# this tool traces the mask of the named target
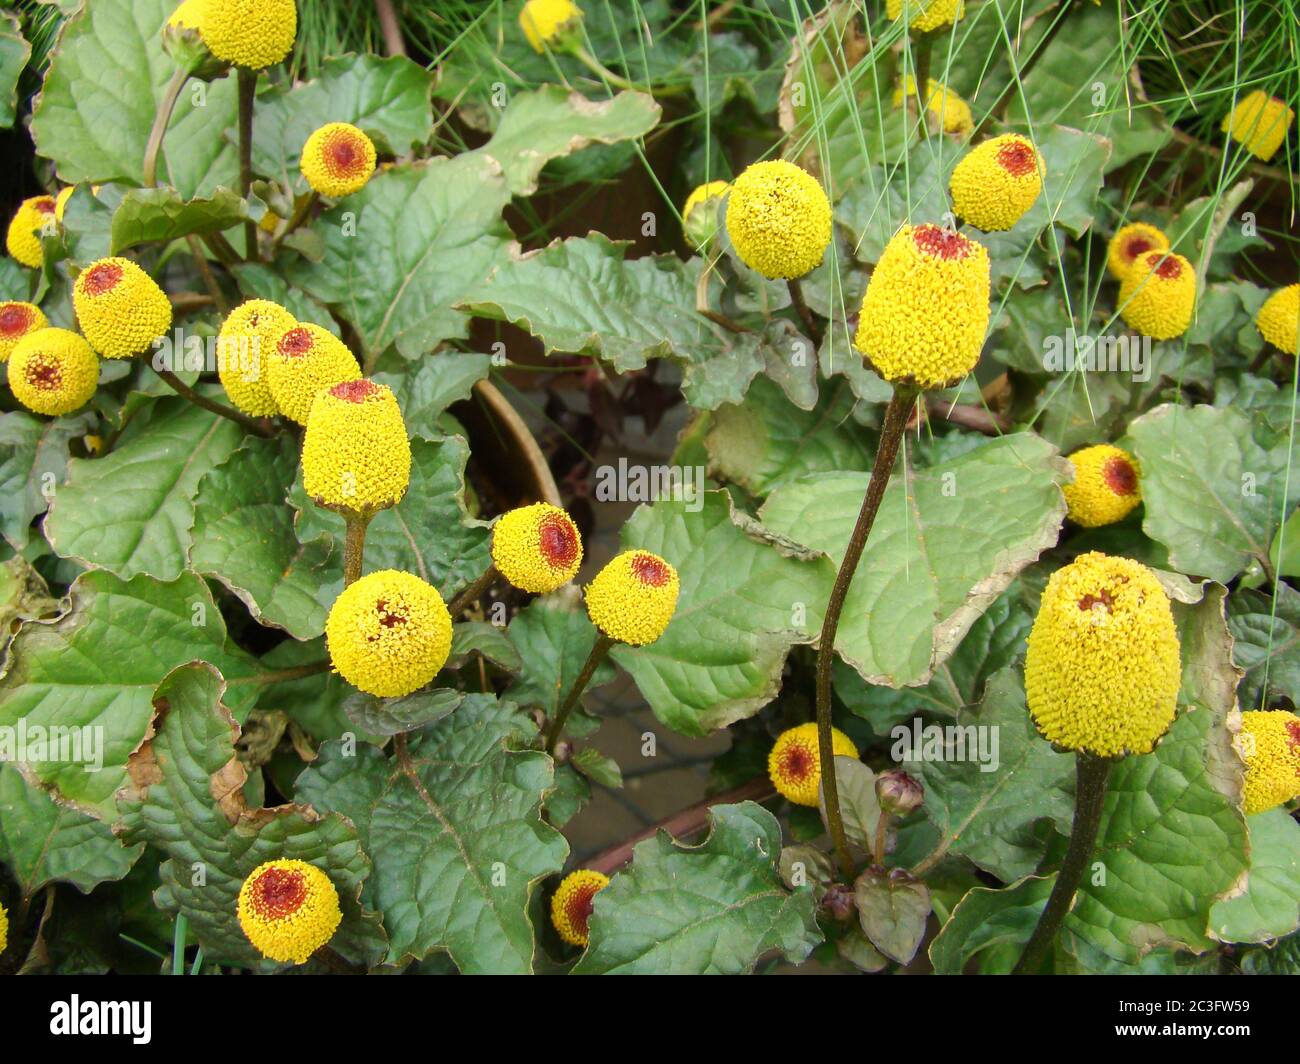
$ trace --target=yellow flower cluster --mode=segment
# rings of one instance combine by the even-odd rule
[[[1173,252],[1152,251],[1141,254],[1121,282],[1119,294],[1119,312],[1124,321],[1137,332],[1157,340],[1173,339],[1184,333],[1192,321],[1196,297],[1196,277],[1194,267],[1186,258]]]
[[[264,863],[247,876],[241,888],[237,904],[237,918],[247,938],[262,955],[280,963],[302,964],[331,940],[342,919],[337,891],[327,875],[319,869],[303,861],[281,859]]]
[[[950,190],[956,215],[980,229],[988,232],[1010,230],[1029,210],[1039,197],[1046,168],[1042,158],[1028,138],[1013,133],[991,138],[976,146],[959,161],[950,178]]]
[[[336,337],[323,327],[310,323],[299,323],[282,333],[274,345],[266,368],[268,385],[280,412],[298,424],[305,425],[313,403],[319,392],[345,381],[361,379],[360,369],[350,350]]]
[[[253,299],[244,302],[227,316],[218,335],[218,374],[227,395],[236,408],[253,417],[265,417],[281,413],[269,386],[269,363],[276,344],[282,335],[298,324],[289,311],[273,301]]]
[[[21,339],[30,333],[47,327],[48,321],[44,313],[35,304],[19,301],[0,303],[0,363],[6,362]]]
[[[1247,711],[1242,714],[1242,730],[1234,740],[1246,763],[1243,797],[1243,808],[1248,815],[1263,812],[1300,797],[1300,717],[1285,710],[1270,711]]]
[[[682,213],[683,230],[689,244],[695,248],[702,248],[711,242],[718,232],[719,224],[718,212],[721,200],[730,189],[730,183],[724,180],[717,180],[700,185],[693,190],[685,202]]]
[[[1262,305],[1256,317],[1256,327],[1266,341],[1285,353],[1295,356],[1297,349],[1297,334],[1300,323],[1300,284],[1293,284],[1272,292]]]
[[[452,636],[452,623],[444,601],[436,589],[413,574],[392,570],[381,570],[362,577],[339,594],[328,615],[325,633],[334,670],[355,687],[378,697],[400,697],[412,693],[431,681],[448,659]]]
[[[36,269],[43,267],[43,251],[39,233],[57,219],[57,203],[55,198],[47,195],[42,195],[23,200],[7,228],[6,245],[9,255],[24,266]]]
[[[408,488],[411,466],[411,451],[406,429],[396,398],[388,387],[363,379],[342,382],[319,394],[308,415],[302,453],[305,491],[320,505],[367,515],[399,503]]]
[[[962,18],[964,13],[964,0],[887,0],[886,9],[888,17],[896,20],[902,16],[906,7],[909,27],[924,33],[937,30]]]
[[[1025,679],[1028,707],[1041,734],[1054,745],[1107,758],[1150,752],[1174,720],[1181,675],[1180,648],[1168,596],[1153,573],[1135,560],[1090,551],[1051,575],[1028,640]]]
[[[548,45],[557,46],[563,43],[563,39],[575,30],[583,16],[581,9],[571,0],[527,0],[519,16],[520,27],[531,47],[538,53],[542,53]]]
[[[199,15],[203,40],[212,54],[224,62],[259,71],[282,61],[292,49],[297,31],[297,12],[294,0],[204,0]]]
[[[609,877],[599,872],[588,869],[579,869],[565,877],[554,894],[551,904],[551,917],[553,925],[563,940],[573,946],[585,947],[589,940],[589,921],[593,908],[595,895],[610,883]]]
[[[954,134],[968,134],[974,129],[972,112],[967,101],[946,87],[943,83],[931,78],[927,80],[926,108],[938,122],[945,133]],[[902,107],[905,102],[916,98],[916,79],[909,74],[895,90],[893,100],[894,107]]]
[[[167,19],[166,27],[178,29],[190,29],[201,32],[203,27],[204,8],[210,0],[184,0]]]
[[[127,258],[114,257],[97,260],[78,275],[73,287],[73,305],[83,334],[97,352],[104,358],[126,358],[142,353],[159,337],[165,335],[172,323],[172,306],[166,294],[143,269]]]
[[[1170,242],[1166,234],[1155,226],[1140,222],[1123,225],[1114,235],[1108,244],[1107,261],[1108,272],[1118,281],[1123,281],[1140,255],[1150,251],[1169,251]]]
[[[932,223],[915,227],[904,225],[886,247],[870,279],[861,308],[855,344],[884,379],[895,382],[911,380],[923,388],[939,388],[956,383],[973,369],[979,358],[989,321],[990,267],[987,250],[977,242]]]
[[[99,360],[89,344],[79,334],[60,328],[44,328],[26,335],[17,343],[7,364],[8,381],[14,396],[26,407],[36,413],[49,416],[68,414],[80,408],[94,395],[98,383]]]
[[[333,122],[320,127],[310,135],[304,146],[300,162],[301,169],[311,188],[322,195],[337,199],[355,193],[365,186],[375,169],[377,156],[374,144],[364,132],[355,126],[344,122]]]
[[[534,594],[543,594],[553,591],[572,580],[580,568],[583,556],[583,547],[579,531],[567,512],[548,503],[541,502],[509,511],[499,519],[493,530],[491,551],[494,565],[512,586]]]
[[[7,944],[8,920],[6,908],[0,903],[0,954],[2,954],[6,948]]]
[[[821,767],[816,722],[809,722],[784,731],[778,738],[769,755],[768,764],[769,777],[779,793],[794,804],[816,808],[819,803]],[[837,728],[832,728],[832,751],[835,756],[859,757],[858,750],[850,738]]]
[[[1264,161],[1270,161],[1284,142],[1294,119],[1294,111],[1281,100],[1268,96],[1263,90],[1255,90],[1242,97],[1221,124],[1221,130],[1243,145],[1251,154]]]
[[[1139,466],[1135,459],[1122,449],[1106,444],[1084,448],[1070,455],[1069,460],[1074,470],[1074,482],[1063,486],[1070,519],[1083,527],[1092,528],[1114,523],[1126,517],[1141,501]]]
[[[673,617],[680,588],[679,577],[674,567],[659,556],[644,550],[634,550],[621,553],[608,563],[584,590],[590,618],[599,630],[612,639],[635,646],[652,643],[661,636]]]
[[[805,275],[821,263],[832,236],[832,215],[830,203],[820,183],[803,169],[787,161],[771,160],[750,165],[734,182],[727,202],[726,227],[735,250],[745,264],[769,279],[795,279]]]

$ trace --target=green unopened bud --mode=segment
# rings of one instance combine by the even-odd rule
[[[875,787],[878,802],[883,812],[901,817],[921,807],[924,800],[924,789],[922,784],[913,777],[900,770],[889,770],[879,775],[876,780]]]

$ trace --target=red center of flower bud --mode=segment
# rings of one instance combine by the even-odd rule
[[[41,354],[36,354],[26,365],[24,375],[29,386],[42,391],[57,391],[61,385],[63,377],[61,366],[57,360]]]
[[[1118,457],[1113,457],[1106,462],[1102,471],[1102,476],[1105,483],[1115,494],[1123,496],[1131,495],[1137,490],[1137,474],[1130,462]]]
[[[406,614],[390,609],[386,600],[377,600],[376,609],[381,625],[390,629],[406,623],[407,619]]]
[[[251,894],[251,904],[257,915],[265,919],[276,920],[290,916],[300,908],[306,899],[307,887],[304,876],[297,870],[270,868],[261,874],[254,884]]]
[[[575,528],[567,518],[557,514],[547,514],[540,523],[538,530],[538,549],[547,563],[554,568],[564,569],[573,564],[578,554],[578,540]]]
[[[0,335],[9,336],[15,336],[23,334],[29,328],[32,318],[31,308],[14,303],[0,304]]]
[[[1182,265],[1178,260],[1172,256],[1167,256],[1154,268],[1154,273],[1159,277],[1166,280],[1173,280],[1179,278],[1182,272]]]
[[[92,296],[98,296],[110,291],[121,281],[124,271],[118,263],[104,262],[91,267],[86,273],[82,282],[83,291]]]
[[[669,567],[662,560],[652,555],[642,553],[634,556],[631,565],[632,572],[639,581],[646,586],[659,587],[666,585],[670,579]]]
[[[781,760],[782,773],[790,779],[801,780],[807,777],[813,771],[815,760],[811,752],[801,745],[793,745],[785,752]]]
[[[1027,143],[1021,140],[1015,140],[1005,145],[998,150],[996,157],[997,162],[1006,172],[1016,177],[1022,177],[1034,171],[1037,165],[1033,148]]]
[[[46,197],[40,199],[35,202],[34,206],[37,211],[46,214],[51,214],[56,212],[56,201],[52,198]]]
[[[365,154],[353,136],[349,134],[340,134],[328,142],[324,150],[324,160],[331,171],[339,176],[358,172],[364,164]]]
[[[331,387],[329,394],[334,397],[350,403],[361,404],[370,396],[378,393],[380,387],[370,380],[359,379],[350,381],[341,382]]]
[[[1128,239],[1125,245],[1124,254],[1125,258],[1130,262],[1134,260],[1140,255],[1152,249],[1153,245],[1147,238],[1140,236],[1135,236]]]
[[[580,936],[585,937],[589,935],[589,920],[594,908],[594,897],[599,888],[594,884],[578,887],[568,901],[566,907],[566,914],[574,928]]]
[[[1079,609],[1086,612],[1100,605],[1109,610],[1114,604],[1114,597],[1108,589],[1103,589],[1095,594],[1087,594],[1078,600]]]
[[[963,260],[970,252],[970,242],[959,233],[933,224],[926,224],[917,227],[913,234],[913,240],[919,250],[933,257],[948,260]]]
[[[281,338],[276,348],[282,356],[295,358],[304,356],[313,348],[313,338],[310,332],[302,327],[297,327],[287,331]]]

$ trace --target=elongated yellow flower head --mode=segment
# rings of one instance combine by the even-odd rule
[[[1294,112],[1281,100],[1268,96],[1263,90],[1255,90],[1242,97],[1221,124],[1221,129],[1245,147],[1251,154],[1264,161],[1270,160],[1282,145],[1294,119]]]
[[[964,0],[887,0],[886,8],[888,17],[893,20],[902,17],[905,6],[907,10],[909,27],[919,31],[926,32],[939,29],[962,18],[964,13]]]
[[[540,502],[507,512],[498,521],[493,530],[491,551],[494,565],[513,586],[530,593],[541,594],[553,591],[572,580],[580,568],[583,556],[583,547],[579,531],[567,512],[548,503]]]
[[[166,27],[190,29],[202,32],[203,26],[204,10],[209,0],[183,0],[168,19]]]
[[[212,53],[222,61],[254,70],[261,70],[284,60],[293,47],[297,28],[297,12],[294,0],[205,0],[201,13],[201,32],[204,42]]]
[[[376,149],[369,137],[357,127],[343,122],[335,122],[322,126],[313,132],[304,145],[300,164],[302,172],[313,190],[323,195],[336,199],[352,194],[364,187],[374,172],[376,164]]]
[[[745,264],[764,276],[773,279],[795,279],[805,275],[821,263],[832,236],[832,215],[830,203],[820,183],[802,168],[782,159],[753,163],[734,182],[727,202],[726,227],[735,250]]]
[[[965,134],[974,130],[973,117],[968,102],[934,78],[927,79],[927,109],[939,123],[945,133],[956,134]],[[916,79],[911,75],[907,75],[895,90],[893,100],[894,107],[901,107],[907,100],[916,98]]]
[[[142,353],[158,338],[166,334],[172,323],[172,306],[166,294],[143,269],[128,259],[113,257],[96,261],[79,274],[73,286],[73,303],[82,332],[95,350],[104,358],[126,358]]]
[[[269,385],[269,363],[277,342],[285,333],[296,326],[297,322],[285,308],[271,301],[260,299],[244,301],[227,316],[218,335],[218,375],[229,399],[241,411],[255,417],[273,416],[281,413]]]
[[[68,186],[59,191],[56,197],[55,215],[57,220],[62,222],[67,203],[75,190],[75,186]]]
[[[1256,327],[1265,340],[1283,352],[1294,356],[1297,351],[1297,333],[1300,322],[1300,284],[1293,284],[1272,292],[1260,308],[1256,318]]]
[[[80,408],[94,395],[98,383],[99,360],[87,342],[76,333],[60,328],[44,328],[27,334],[16,345],[7,363],[8,382],[15,397],[32,412],[49,416],[68,414]]]
[[[530,46],[538,53],[544,52],[547,46],[557,47],[565,43],[565,39],[573,33],[583,16],[581,9],[571,0],[527,0],[520,14],[519,23],[522,31]]]
[[[585,595],[589,616],[598,629],[612,639],[632,645],[647,645],[660,637],[673,617],[680,588],[679,576],[673,566],[655,554],[640,549],[620,553],[603,568],[586,588]]]
[[[319,394],[308,415],[302,455],[305,489],[320,505],[367,514],[398,504],[406,492],[410,480],[411,452],[407,431],[396,398],[388,387],[364,379],[342,382]]]
[[[702,184],[693,190],[685,202],[682,214],[683,231],[689,244],[695,248],[702,248],[713,240],[719,229],[719,209],[722,199],[730,188],[730,182],[719,180]]]
[[[911,379],[922,388],[939,388],[956,383],[973,369],[979,358],[989,321],[990,267],[987,250],[979,243],[935,224],[902,227],[888,243],[871,277],[863,299],[855,343],[881,376],[894,383]]]
[[[0,303],[0,363],[7,362],[18,342],[25,336],[48,326],[48,320],[40,308],[30,303],[18,301]]]
[[[262,955],[280,963],[302,964],[331,940],[342,919],[337,891],[327,875],[319,869],[303,861],[282,859],[264,863],[249,874],[242,885],[237,904],[237,918],[247,938]]]
[[[1110,275],[1121,282],[1127,275],[1140,255],[1151,251],[1167,251],[1170,247],[1170,242],[1166,234],[1155,226],[1140,222],[1123,225],[1109,241],[1107,255],[1107,265]]]
[[[564,941],[574,946],[585,947],[589,940],[589,922],[593,909],[595,895],[610,883],[609,877],[599,872],[588,869],[579,869],[564,877],[551,900],[551,918],[554,927]]]
[[[412,693],[430,682],[447,661],[451,647],[452,623],[444,601],[436,589],[413,574],[392,570],[381,570],[358,579],[341,593],[328,614],[325,633],[334,670],[355,687],[378,697],[400,697]]]
[[[1026,693],[1030,712],[1042,736],[1057,746],[1105,757],[1149,753],[1174,720],[1180,681],[1180,648],[1168,596],[1152,572],[1134,560],[1090,551],[1054,573],[1047,584],[1029,637],[1025,671]]]
[[[792,803],[816,808],[819,803],[821,769],[816,722],[809,722],[784,731],[778,738],[769,755],[768,764],[769,777],[779,793]],[[855,745],[847,735],[838,729],[832,727],[832,750],[834,755],[856,758],[860,755]]]
[[[360,367],[346,345],[327,330],[312,323],[299,323],[281,334],[272,349],[267,367],[268,384],[281,413],[299,424],[305,425],[313,403],[318,393],[345,381],[361,379]]]
[[[1247,711],[1242,713],[1242,730],[1233,740],[1246,763],[1242,808],[1247,815],[1263,812],[1300,797],[1300,717],[1283,710],[1270,711]]]
[[[1031,208],[1041,193],[1045,164],[1030,140],[1018,134],[1005,134],[985,141],[973,148],[959,161],[950,178],[950,190],[956,215],[987,233],[1011,229]]]
[[[56,220],[57,201],[54,197],[43,195],[24,200],[12,218],[7,231],[6,245],[9,255],[23,265],[37,270],[43,266],[43,250],[40,238],[40,232]]]
[[[1141,254],[1121,282],[1119,294],[1119,312],[1126,324],[1139,333],[1157,340],[1173,339],[1186,331],[1192,321],[1196,297],[1196,277],[1194,267],[1186,258],[1173,252],[1152,251]]]
[[[1069,460],[1074,470],[1074,482],[1063,486],[1070,519],[1084,527],[1093,528],[1117,522],[1127,516],[1141,501],[1139,465],[1133,457],[1119,447],[1103,444],[1084,448],[1070,455]]]
[[[4,906],[0,903],[0,954],[2,954],[6,948],[7,944],[8,920],[7,913]]]

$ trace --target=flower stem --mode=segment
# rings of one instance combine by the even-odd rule
[[[929,138],[928,110],[928,85],[933,43],[933,34],[926,32],[917,34],[913,39],[915,47],[915,95],[917,103],[921,136],[921,141]]]
[[[268,252],[268,258],[273,259],[280,246],[286,238],[303,224],[320,200],[319,193],[313,190],[296,207],[291,217],[286,224],[276,235],[272,240]]]
[[[254,109],[257,75],[255,71],[240,67],[237,72],[239,102],[238,126],[239,133],[240,195],[246,200],[249,196],[252,180],[252,142]],[[246,242],[245,257],[246,261],[258,261],[257,225],[252,221],[247,219],[244,224]]]
[[[1063,919],[1070,908],[1096,843],[1102,816],[1104,800],[1111,761],[1079,751],[1076,755],[1076,786],[1075,809],[1069,846],[1046,906],[1013,974],[1031,974],[1039,971],[1056,937]]]
[[[817,322],[815,317],[805,301],[800,280],[796,279],[788,279],[787,286],[792,302],[815,347],[820,347],[823,336],[823,331]]]
[[[143,162],[143,186],[148,187],[156,187],[157,165],[165,134],[180,94],[189,78],[189,71],[178,66],[167,85],[157,108],[146,146]]]
[[[556,715],[546,736],[545,748],[548,753],[553,754],[569,715],[601,662],[615,641],[602,632],[598,637],[581,671]]]
[[[873,856],[873,864],[880,868],[884,868],[884,861],[889,827],[891,820],[891,814],[882,810],[878,820],[874,839]]]
[[[360,578],[362,574],[365,536],[371,517],[354,512],[344,513],[345,525],[344,569],[344,587],[349,586]]]
[[[896,385],[886,410],[879,446],[863,503],[834,583],[826,609],[818,647],[816,670],[816,707],[819,759],[828,828],[842,872],[848,881],[853,880],[854,870],[843,823],[834,768],[832,736],[831,674],[835,638],[846,595],[876,517],[893,468],[915,392],[911,387]]]
[[[268,438],[275,435],[275,430],[265,422],[254,418],[199,393],[188,385],[170,370],[158,368],[150,363],[156,374],[179,395],[197,406],[237,423],[249,433]]]
[[[489,565],[486,571],[470,585],[460,592],[448,606],[448,610],[453,620],[466,608],[481,597],[495,581],[498,575],[498,571],[494,565]]]

